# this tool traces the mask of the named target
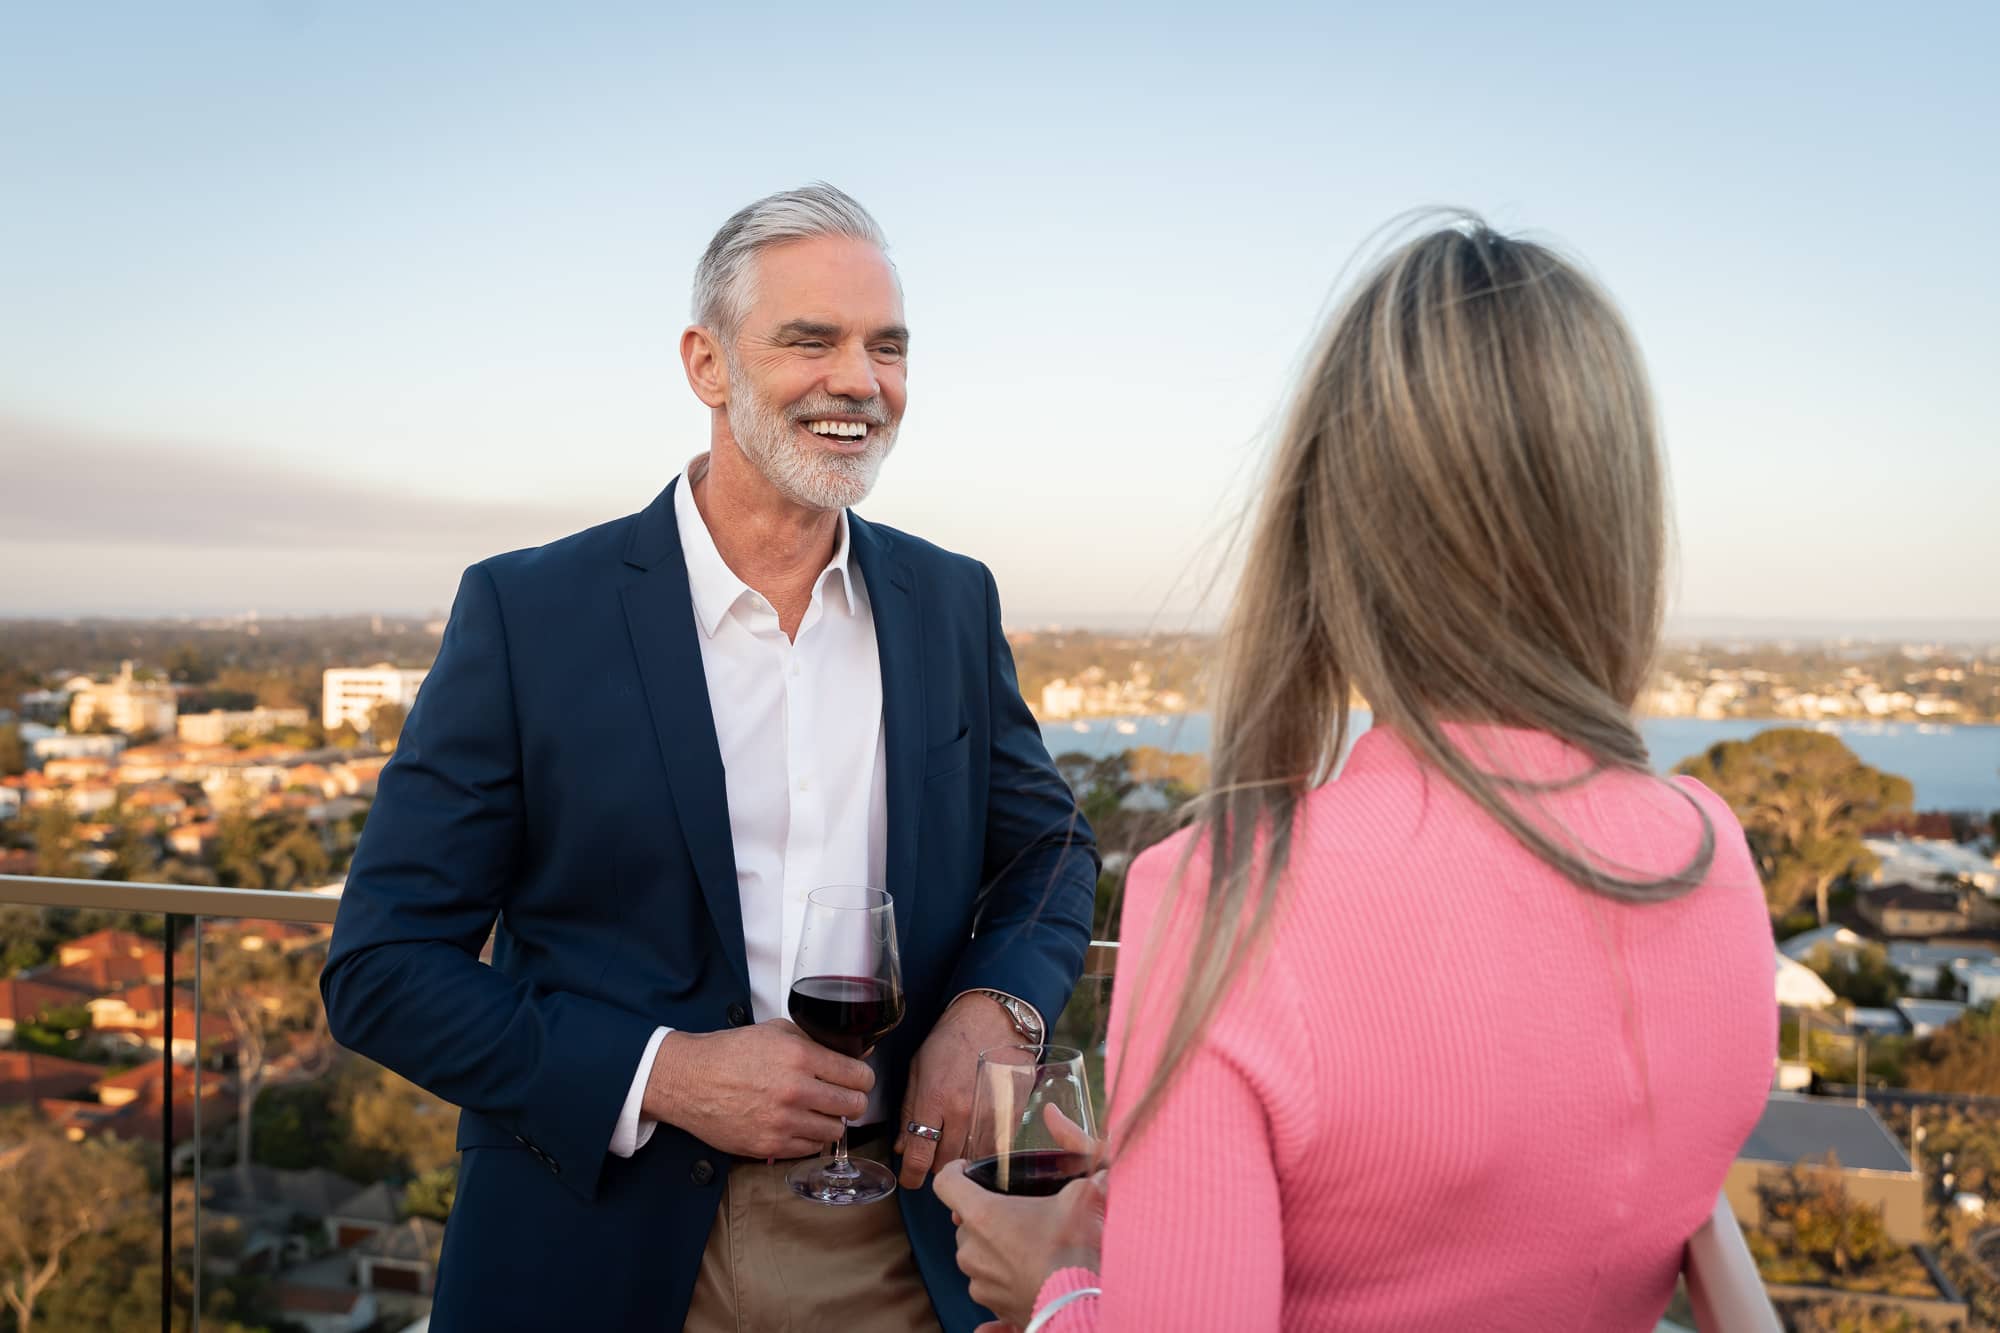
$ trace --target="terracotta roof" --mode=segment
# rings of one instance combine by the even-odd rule
[[[17,1022],[30,1021],[49,1009],[77,1004],[80,997],[70,988],[31,980],[9,979],[0,982],[0,1018]]]
[[[103,1067],[40,1053],[8,1050],[0,1052],[0,1105],[14,1105],[49,1098],[69,1097],[94,1087],[103,1073]]]
[[[164,977],[164,954],[156,950],[144,959],[94,957],[81,962],[46,970],[35,975],[35,980],[101,995],[127,988],[137,983],[155,980]]]
[[[114,1021],[100,1022],[94,1025],[96,1030],[113,1033],[124,1033],[148,1040],[164,1040],[164,1024],[162,1019],[157,1018],[152,1021],[130,1024],[122,1024]],[[173,1022],[173,1036],[176,1041],[193,1041],[196,1037],[196,1018],[191,1002],[185,1007],[177,1001]],[[226,1034],[211,1016],[207,1037],[212,1041]]]
[[[135,1012],[159,1012],[165,1005],[166,987],[159,983],[145,983],[132,986],[103,998],[122,1003]],[[175,1002],[177,1007],[183,1004],[193,1005],[193,986],[179,982],[176,986]]]
[[[61,943],[58,955],[67,957],[72,950],[82,950],[97,956],[111,956],[118,955],[137,957],[149,952],[157,952],[157,944],[128,930],[104,929]]]

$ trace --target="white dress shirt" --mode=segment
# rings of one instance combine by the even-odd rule
[[[705,456],[692,462],[675,487],[675,512],[725,783],[754,1019],[784,1018],[807,895],[816,887],[833,884],[883,885],[886,859],[886,762],[879,655],[866,584],[850,558],[848,516],[840,514],[834,556],[818,577],[795,639],[788,639],[768,602],[728,569],[694,501],[690,484],[707,466]],[[628,1157],[650,1138],[655,1122],[639,1115],[648,1076],[667,1027],[651,1036],[609,1145],[613,1154]],[[879,1081],[862,1124],[883,1118]]]

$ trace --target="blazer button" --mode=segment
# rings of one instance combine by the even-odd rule
[[[727,1010],[727,1020],[731,1026],[741,1027],[749,1023],[750,1016],[745,1006],[739,1003],[732,1003]]]
[[[713,1165],[708,1159],[699,1159],[693,1165],[690,1172],[690,1178],[693,1184],[700,1186],[705,1186],[712,1182],[716,1173]]]

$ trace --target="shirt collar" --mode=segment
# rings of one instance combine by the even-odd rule
[[[676,482],[674,490],[676,526],[688,574],[691,597],[697,620],[706,638],[713,638],[725,616],[745,597],[755,593],[724,561],[692,496],[692,483],[704,473],[709,457],[704,454],[691,461]],[[814,586],[817,600],[833,583],[840,595],[822,599],[851,616],[858,614],[857,597],[850,568],[850,532],[847,511],[840,511],[835,552]]]

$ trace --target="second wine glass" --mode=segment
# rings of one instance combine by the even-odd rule
[[[864,886],[827,886],[809,893],[788,1002],[790,1019],[818,1043],[851,1058],[861,1058],[902,1021],[904,1000],[892,900],[886,891]],[[875,1202],[895,1192],[895,1176],[884,1164],[849,1157],[845,1121],[831,1157],[802,1162],[788,1173],[787,1182],[798,1196],[833,1207]]]
[[[1069,1182],[1089,1174],[1097,1131],[1082,1052],[1063,1046],[1010,1045],[983,1051],[978,1059],[970,1121],[964,1151],[967,1178],[989,1190],[1004,1194],[1038,1196],[1056,1194]]]

